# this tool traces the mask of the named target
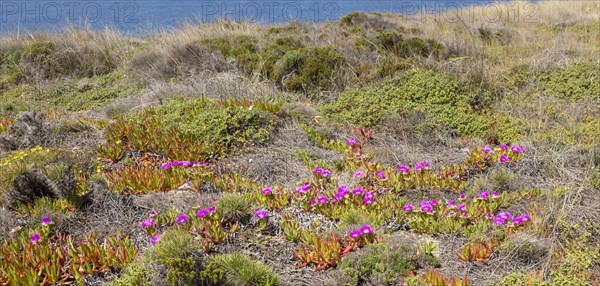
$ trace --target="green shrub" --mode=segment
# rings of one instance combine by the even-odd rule
[[[559,69],[544,73],[538,77],[539,84],[538,87],[544,93],[550,96],[561,98],[574,100],[589,99],[600,99],[600,64],[596,63],[574,63],[563,69]]]
[[[379,47],[392,53],[401,58],[409,58],[415,56],[427,57],[431,55],[438,58],[443,50],[443,45],[434,40],[430,39],[424,40],[417,37],[413,37],[405,40],[402,35],[396,32],[385,32],[376,36],[376,42],[379,46]]]
[[[413,69],[406,72],[399,78],[368,88],[344,92],[337,102],[325,106],[320,110],[325,114],[330,116],[335,120],[367,127],[377,126],[385,117],[407,111],[420,111],[436,124],[451,128],[460,136],[485,136],[489,134],[490,120],[484,114],[486,106],[483,111],[477,111],[471,105],[474,99],[481,96],[488,97],[486,93],[475,87],[470,87],[466,84],[461,84],[454,78],[445,74],[424,69]]]
[[[196,271],[198,267],[196,262],[193,258],[194,254],[199,251],[200,247],[194,240],[192,236],[185,230],[176,230],[162,234],[160,241],[151,250],[150,255],[152,262],[166,266],[168,270],[166,281],[171,285],[195,285],[197,278]]]
[[[288,51],[275,64],[273,68],[273,78],[285,89],[291,91],[309,91],[314,89],[331,90],[338,89],[343,89],[343,66],[345,63],[345,59],[340,53],[329,47],[319,48],[311,47]]]
[[[534,279],[527,276],[527,274],[519,272],[514,272],[502,278],[499,282],[494,285],[497,286],[540,286],[549,285],[545,283],[545,282]]]
[[[225,194],[217,201],[216,206],[216,213],[227,221],[239,221],[248,218],[251,214],[253,206],[252,202],[246,197],[242,195],[234,194]]]
[[[237,253],[232,254],[227,254],[217,255],[211,258],[205,269],[200,274],[203,279],[207,279],[212,283],[218,285],[247,286],[274,286],[279,285],[279,278],[273,270],[267,266],[259,262],[253,261],[249,256]]]
[[[256,43],[257,45],[257,39],[251,36],[243,35],[232,37],[221,37],[207,38],[200,40],[200,43],[206,46],[211,49],[220,51],[224,58],[226,59],[231,57],[236,58],[247,53],[253,53],[257,52]]]

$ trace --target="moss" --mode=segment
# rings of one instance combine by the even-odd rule
[[[541,92],[550,96],[555,97],[573,100],[590,99],[600,99],[600,70],[600,64],[596,63],[574,63],[563,69],[559,69],[544,73],[537,78],[539,82],[538,86]]]
[[[237,253],[232,254],[223,254],[212,257],[206,267],[201,273],[202,278],[209,280],[212,284],[217,285],[248,286],[274,286],[279,285],[279,278],[271,268],[259,262],[253,260],[248,256]]]
[[[424,113],[430,119],[437,124],[451,128],[460,136],[485,136],[489,134],[490,122],[488,116],[472,107],[470,103],[482,93],[487,97],[486,93],[478,88],[459,83],[456,79],[448,75],[424,69],[413,69],[405,72],[400,78],[387,81],[382,84],[359,90],[344,92],[337,102],[325,106],[320,110],[325,114],[340,122],[346,122],[367,127],[377,126],[385,117],[407,111],[414,110]]]

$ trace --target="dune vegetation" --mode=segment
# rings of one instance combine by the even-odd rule
[[[0,285],[391,285],[599,285],[600,277],[600,6],[592,1],[505,2],[491,15],[472,7],[425,17],[355,12],[333,23],[262,25],[224,21],[137,36],[124,36],[113,30],[98,31],[71,29],[64,32],[0,37]]]

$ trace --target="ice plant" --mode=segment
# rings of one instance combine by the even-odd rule
[[[330,176],[331,172],[328,170],[323,170],[322,174],[321,175],[326,178]]]
[[[262,194],[265,196],[271,195],[273,192],[274,191],[270,188],[265,188],[262,190]]]
[[[372,234],[372,230],[370,226],[368,225],[363,225],[365,226],[361,227],[360,232],[364,235],[368,235]]]
[[[41,238],[39,234],[35,233],[37,234],[34,234],[34,235],[30,237],[30,241],[32,244],[36,244]]]
[[[322,196],[318,198],[317,201],[318,204],[326,204],[328,202],[328,198],[326,196]]]
[[[467,210],[465,205],[463,204],[461,204],[458,208],[458,210],[462,212],[466,212]]]
[[[260,220],[267,218],[268,216],[267,212],[263,210],[259,210],[254,213],[254,217],[258,219],[262,219]]]
[[[415,166],[415,172],[417,172],[417,173],[427,169],[430,169],[430,164],[426,162],[417,162]]]
[[[433,213],[433,206],[428,202],[422,202],[420,208],[421,212],[429,213]]]
[[[500,217],[495,217],[497,218],[492,219],[492,222],[496,225],[500,226],[505,224],[505,219],[504,219]]]
[[[475,197],[475,199],[484,200],[489,198],[489,193],[487,192],[483,192],[481,193]]]
[[[346,141],[346,145],[350,147],[353,147],[356,143],[355,139],[351,138]]]
[[[501,218],[505,220],[507,220],[511,218],[512,217],[510,213],[506,212],[500,212],[502,213],[498,213],[496,217]]]
[[[520,153],[525,153],[526,151],[526,149],[522,147],[518,146],[512,146],[511,149],[513,152]]]
[[[447,207],[450,209],[453,209],[457,207],[456,203],[455,201],[451,201],[447,203]]]
[[[385,172],[381,171],[382,172],[378,172],[376,175],[379,179],[384,180],[386,180],[386,177]]]
[[[196,215],[199,219],[203,218],[207,215],[209,214],[209,210],[205,209],[202,209],[198,211]]]
[[[160,234],[156,234],[156,235],[152,237],[150,241],[152,245],[153,245],[157,244],[160,240],[161,235]]]
[[[352,191],[353,195],[358,196],[360,196],[364,194],[364,190],[362,189],[356,189]]]
[[[485,153],[489,153],[493,150],[492,149],[486,146],[487,147],[483,147],[481,150],[481,152]]]
[[[162,165],[161,168],[162,170],[166,170],[172,167],[172,163],[166,163]]]
[[[154,220],[151,218],[145,220],[140,223],[140,226],[144,229],[148,228],[154,225]]]
[[[506,145],[501,145],[500,147],[501,151],[502,149],[503,151],[508,149],[508,146]]]
[[[359,179],[363,177],[364,173],[362,171],[358,171],[354,174],[354,178],[357,179]]]
[[[407,205],[403,206],[402,210],[405,212],[411,212],[413,210],[413,206],[409,204],[410,205]]]
[[[177,224],[185,224],[187,221],[187,215],[185,214],[183,214],[179,216],[176,221]]]
[[[505,163],[509,161],[509,159],[506,155],[502,155],[499,159],[500,163]]]
[[[374,200],[371,198],[365,198],[363,201],[364,205],[370,205],[374,203]]]
[[[41,224],[44,226],[48,226],[50,223],[50,221],[48,217],[43,217],[41,220]]]
[[[491,195],[492,198],[498,198],[500,196],[498,192],[493,192]]]
[[[458,199],[459,200],[464,201],[462,200],[466,200],[466,195],[465,194],[461,194]]]
[[[157,212],[154,210],[153,210],[149,213],[149,217],[153,217],[157,215]]]
[[[360,237],[361,235],[361,231],[357,230],[354,230],[349,232],[349,236],[353,239],[356,239]]]
[[[398,166],[397,170],[402,173],[406,175],[407,174],[409,174],[410,170],[410,168],[406,166],[402,165],[401,165],[399,166]]]

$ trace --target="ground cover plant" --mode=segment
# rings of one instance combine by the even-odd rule
[[[600,34],[597,5],[588,2],[539,1],[534,4],[519,2],[497,5],[504,11],[536,7],[538,21],[532,24],[476,11],[471,20],[430,24],[419,18],[385,14],[352,13],[335,23],[317,24],[294,23],[269,26],[223,21],[135,38],[112,31],[69,30],[63,33],[0,37],[0,285],[573,285],[598,285],[600,274],[600,205],[596,199],[600,186],[600,119],[598,61]],[[440,15],[449,19],[465,9]]]

